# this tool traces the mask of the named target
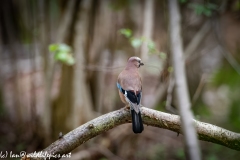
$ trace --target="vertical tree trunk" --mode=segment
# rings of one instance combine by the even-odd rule
[[[13,23],[16,19],[16,18],[13,12],[16,7],[12,4],[11,0],[10,2],[6,1],[3,1],[3,3],[0,8],[1,12],[2,10],[1,20],[3,24],[2,27],[3,32],[5,32],[7,38],[5,38],[5,42],[7,47],[7,51],[9,52],[10,56],[10,60],[12,64],[11,68],[13,77],[13,86],[14,90],[12,91],[13,107],[12,109],[14,117],[14,120],[19,122],[20,123],[20,125],[23,120],[24,114],[24,110],[22,104],[22,100],[21,87],[19,84],[19,72],[17,60],[19,54],[22,48],[21,47],[19,42],[19,38],[17,34],[17,29],[13,26],[17,24],[18,23]]]
[[[98,5],[98,8],[96,13],[95,14],[95,20],[93,30],[93,39],[91,45],[89,49],[89,60],[90,64],[97,64],[103,67],[107,67],[109,63],[110,54],[108,50],[106,48],[109,43],[110,37],[116,29],[111,25],[113,24],[112,17],[113,14],[111,9],[109,7],[110,1],[108,0],[103,0],[105,1],[100,1],[96,4],[94,5]],[[95,110],[100,112],[100,113],[104,110],[102,107],[102,103],[105,84],[104,83],[106,73],[97,71],[90,71],[91,83],[91,88],[93,92],[92,92],[94,108]],[[104,42],[102,39],[104,36]]]
[[[44,57],[45,65],[45,103],[43,113],[41,118],[45,132],[46,130],[47,137],[56,136],[57,132],[63,132],[67,131],[66,126],[62,121],[65,122],[68,115],[66,111],[70,104],[69,101],[69,97],[72,95],[67,93],[72,91],[68,89],[72,85],[68,85],[69,81],[72,82],[71,74],[72,75],[71,68],[63,69],[62,72],[63,76],[67,75],[66,79],[64,76],[62,79],[58,100],[60,99],[60,101],[53,104],[52,101],[52,89],[56,67],[59,64],[55,61],[53,57],[54,55],[48,52],[49,41],[46,42],[46,37],[51,38],[50,34],[43,35],[47,33],[46,26],[42,25],[42,41],[44,41],[42,44],[42,51],[46,52]],[[56,37],[55,42],[60,43],[64,42],[69,34],[75,5],[77,1],[70,1],[67,3],[67,7],[62,20],[59,24],[58,29],[55,33]],[[42,12],[44,12],[44,4],[40,4],[42,5]],[[43,14],[40,18],[47,18]],[[68,71],[70,73],[63,74]],[[68,87],[66,89],[66,83]],[[52,125],[54,122],[54,128]],[[67,67],[63,66],[62,68]],[[65,94],[69,94],[65,96]],[[42,22],[43,20],[39,21]],[[64,91],[61,90],[64,89]]]
[[[56,137],[57,136],[59,132],[65,133],[72,129],[70,125],[68,123],[68,118],[71,114],[72,100],[72,92],[73,68],[72,66],[62,65],[61,64],[56,62],[57,61],[53,61],[54,64],[52,68],[48,68],[51,70],[50,80],[53,81],[54,79],[54,75],[56,68],[55,66],[61,67],[61,76],[60,87],[59,92],[57,98],[53,100],[52,107],[52,114],[51,119],[52,117],[51,123],[53,124],[52,127],[52,137]],[[58,43],[62,43],[66,41],[69,38],[70,30],[74,20],[74,15],[76,11],[75,6],[80,3],[77,2],[79,1],[68,1],[67,3],[67,7],[65,11],[61,22],[60,23],[57,33],[55,41]],[[51,87],[52,89],[52,85],[51,83]]]
[[[104,72],[96,72],[98,73],[94,72],[97,74],[95,74],[96,79],[92,79],[95,80],[95,88],[93,88],[97,91],[96,92],[94,91],[96,99],[95,100],[95,106],[98,112],[101,113],[105,113],[102,111],[106,110],[103,108],[103,101],[104,95],[105,83],[106,73]],[[101,56],[99,60],[100,63],[99,64],[103,67],[107,67],[108,63],[109,63],[109,59],[110,55],[109,50],[105,50],[101,52]]]
[[[80,7],[76,24],[75,33],[76,31],[76,37],[74,41],[74,51],[76,63],[74,67],[73,78],[73,104],[72,117],[71,115],[72,121],[72,127],[74,128],[85,122],[89,120],[93,117],[92,110],[92,105],[89,87],[89,85],[86,79],[86,74],[84,69],[84,65],[86,65],[86,57],[88,36],[89,18],[91,7],[92,1],[90,0],[83,0],[80,5]]]
[[[44,1],[39,1],[39,12],[38,23],[41,34],[39,35],[40,41],[40,46],[39,50],[42,56],[44,65],[44,88],[45,92],[44,96],[44,103],[43,112],[41,115],[40,119],[43,126],[44,134],[46,135],[46,139],[45,143],[47,144],[49,140],[49,137],[51,133],[51,111],[52,113],[51,104],[51,84],[50,77],[51,73],[49,67],[50,69],[53,64],[52,63],[51,55],[49,56],[48,48],[49,40],[47,35],[49,34],[47,27],[47,23],[49,23],[48,18],[46,14],[47,8],[46,1],[42,0]]]
[[[144,8],[144,12],[143,27],[143,32],[142,36],[144,36],[147,40],[152,39],[153,25],[154,21],[153,23],[154,7],[154,0],[145,0]],[[148,58],[148,50],[147,43],[144,43],[141,48],[141,58],[143,61],[144,63]]]
[[[177,94],[177,98],[179,106],[179,111],[181,118],[181,120],[184,136],[187,158],[193,160],[200,160],[201,158],[199,149],[198,144],[197,136],[195,128],[193,119],[193,115],[191,111],[191,107],[188,90],[184,63],[185,61],[182,45],[181,32],[180,21],[181,21],[179,9],[177,0],[172,0],[167,3],[169,3],[170,25],[169,24],[170,30],[170,35],[171,49],[173,62],[175,81],[175,85]]]

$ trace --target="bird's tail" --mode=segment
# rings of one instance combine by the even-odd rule
[[[141,133],[144,129],[141,116],[141,112],[139,110],[138,114],[135,110],[131,110],[132,118],[132,126],[133,132],[137,134],[137,133]]]

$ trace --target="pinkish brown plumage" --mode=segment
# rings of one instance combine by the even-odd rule
[[[123,103],[128,104],[129,104],[131,110],[132,118],[132,124],[134,133],[141,133],[143,130],[143,126],[141,116],[140,108],[142,89],[142,83],[140,75],[138,71],[141,65],[144,65],[139,57],[130,57],[124,70],[119,74],[118,79],[117,87],[119,88],[119,94],[121,99]]]

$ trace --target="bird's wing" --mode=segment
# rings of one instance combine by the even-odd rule
[[[139,106],[141,102],[142,83],[140,75],[139,76],[138,72],[134,72],[126,70],[124,70],[119,74],[118,79],[117,86],[121,93],[125,96],[125,100],[129,103],[132,110],[134,109],[138,114],[139,112]]]
[[[141,91],[137,92],[137,96],[134,91],[132,91],[124,90],[119,83],[117,83],[117,87],[120,91],[125,97],[125,100],[129,103],[131,110],[135,110],[135,112],[139,113],[139,105],[141,102],[141,96],[142,92]]]

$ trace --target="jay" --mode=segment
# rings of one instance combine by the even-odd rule
[[[141,104],[142,88],[142,82],[138,70],[140,66],[144,65],[139,57],[130,57],[124,70],[120,73],[118,77],[117,86],[119,90],[119,94],[122,102],[130,106],[130,110],[132,118],[132,129],[134,133],[141,133],[144,129],[141,116],[140,108]]]

